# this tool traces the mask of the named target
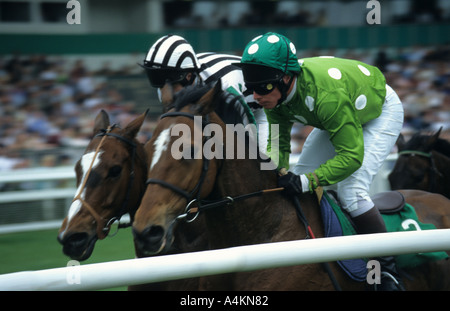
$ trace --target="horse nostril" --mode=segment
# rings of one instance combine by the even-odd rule
[[[77,247],[85,245],[88,241],[90,236],[86,233],[82,232],[79,233],[74,233],[69,235],[62,238],[58,237],[58,240],[61,244],[66,245],[70,245],[73,247]]]
[[[144,249],[151,250],[159,248],[164,237],[165,231],[163,227],[156,225],[151,226],[147,227],[141,232],[134,230],[133,231],[134,236],[136,241],[140,247]]]
[[[143,235],[150,244],[152,244],[159,243],[163,237],[164,235],[164,231],[163,227],[159,226],[151,226],[147,228],[142,232]]]

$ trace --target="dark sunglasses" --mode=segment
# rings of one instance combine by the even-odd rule
[[[275,88],[277,86],[278,80],[273,80],[275,81],[267,81],[256,83],[252,83],[246,82],[246,86],[249,91],[254,92],[260,95],[266,95],[272,92]]]
[[[188,72],[171,69],[163,69],[145,68],[146,73],[149,81],[152,86],[156,88],[161,88],[167,83],[175,84],[180,82],[185,79]]]

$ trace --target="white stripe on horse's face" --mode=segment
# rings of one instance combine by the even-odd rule
[[[170,127],[162,131],[154,143],[154,151],[151,164],[150,166],[150,170],[153,170],[152,169],[160,159],[162,154],[167,148],[170,141],[171,136],[171,132],[172,126],[170,126]]]
[[[100,151],[94,159],[95,151],[93,151],[83,155],[80,162],[83,176],[81,180],[77,190],[74,199],[82,192],[80,196],[85,201],[85,186],[82,190],[81,188],[84,182],[87,172],[93,160],[92,170],[99,165],[100,161],[100,157],[103,151]],[[68,216],[68,224],[72,218],[78,213],[81,208],[82,204],[80,200],[75,200],[71,205],[69,209]]]

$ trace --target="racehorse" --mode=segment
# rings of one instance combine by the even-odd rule
[[[143,145],[135,139],[143,123],[147,113],[142,114],[123,129],[115,125],[110,125],[109,115],[102,109],[95,119],[93,134],[93,138],[87,147],[84,154],[75,166],[78,189],[69,211],[69,215],[65,218],[59,231],[58,240],[63,246],[63,253],[73,259],[81,261],[88,259],[92,254],[96,241],[103,239],[108,235],[111,225],[128,212],[132,221],[145,190],[145,184],[147,173],[147,157]],[[171,290],[189,289],[196,285],[197,279],[187,279],[162,282],[130,287],[132,289]],[[187,225],[193,233],[192,238],[188,235],[178,237],[184,246],[183,251],[195,251],[204,250],[207,246],[205,240],[194,230],[198,227],[198,223]],[[170,249],[170,253],[176,253],[178,249],[176,243]],[[182,224],[179,228],[183,228]]]
[[[120,219],[122,215],[129,213],[132,220],[144,192],[147,170],[145,149],[142,144],[135,139],[145,119],[146,112],[131,122],[123,129],[116,125],[110,125],[109,115],[102,109],[96,117],[93,133],[93,137],[80,160],[76,164],[75,169],[78,189],[68,212],[68,216],[64,219],[58,235],[58,240],[63,246],[63,253],[74,259],[81,261],[90,257],[94,248],[96,241],[104,239],[108,234],[112,224]]]
[[[418,133],[414,135],[409,141],[405,142],[404,138],[401,134],[397,142],[398,150],[398,158],[393,170],[388,177],[393,190],[400,189],[415,189],[438,193],[450,198],[450,142],[440,138],[439,137],[442,128],[433,135],[425,135]]]
[[[148,185],[140,206],[137,210],[133,224],[133,231],[136,246],[143,255],[164,254],[177,239],[172,231],[187,220],[195,223],[197,214],[203,215],[209,248],[214,249],[254,244],[303,239],[310,232],[297,217],[292,200],[277,190],[277,172],[273,170],[262,170],[262,164],[266,162],[265,157],[250,158],[208,157],[202,149],[207,146],[218,155],[237,150],[239,142],[249,148],[251,139],[247,135],[239,140],[236,134],[227,132],[224,120],[236,116],[236,110],[227,109],[225,114],[215,112],[227,103],[219,85],[208,91],[193,86],[182,91],[175,102],[175,108],[162,115],[151,140],[145,146],[149,159]],[[198,289],[211,290],[333,290],[333,285],[320,264],[303,265],[241,273],[233,273],[199,278]],[[432,222],[439,228],[450,227],[450,201],[440,195],[421,192],[404,191],[406,201],[416,205],[419,220]],[[407,290],[432,289],[450,289],[450,281],[441,277],[450,273],[450,262],[438,261],[407,272],[409,277],[404,279]],[[317,238],[324,237],[317,196],[307,193],[299,197],[304,215]],[[348,290],[366,289],[364,283],[356,282],[345,276],[335,263],[331,263],[331,270],[342,288]],[[200,140],[188,135],[178,135],[173,130],[178,124],[192,132],[196,130],[202,133]],[[215,132],[206,129],[212,124],[218,125],[222,131],[216,128]],[[233,135],[236,144],[229,145],[228,135]],[[193,234],[188,231],[178,230],[180,236]],[[183,150],[180,150],[180,139],[183,143]],[[186,155],[179,158],[179,153]]]

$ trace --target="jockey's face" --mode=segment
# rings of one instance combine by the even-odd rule
[[[275,87],[272,92],[269,93],[265,95],[261,95],[257,93],[254,90],[253,94],[254,98],[257,102],[260,105],[264,108],[268,109],[272,109],[273,108],[277,105],[278,101],[281,97],[281,94],[278,88],[279,87]]]
[[[253,96],[259,105],[266,109],[272,109],[276,107],[281,97],[281,93],[278,87],[274,87],[272,92],[268,93],[269,94],[261,95],[259,94],[255,91],[253,91]],[[288,83],[290,77],[286,75],[282,78],[284,83]],[[293,86],[291,83],[290,89],[289,87],[288,93],[291,92]]]

